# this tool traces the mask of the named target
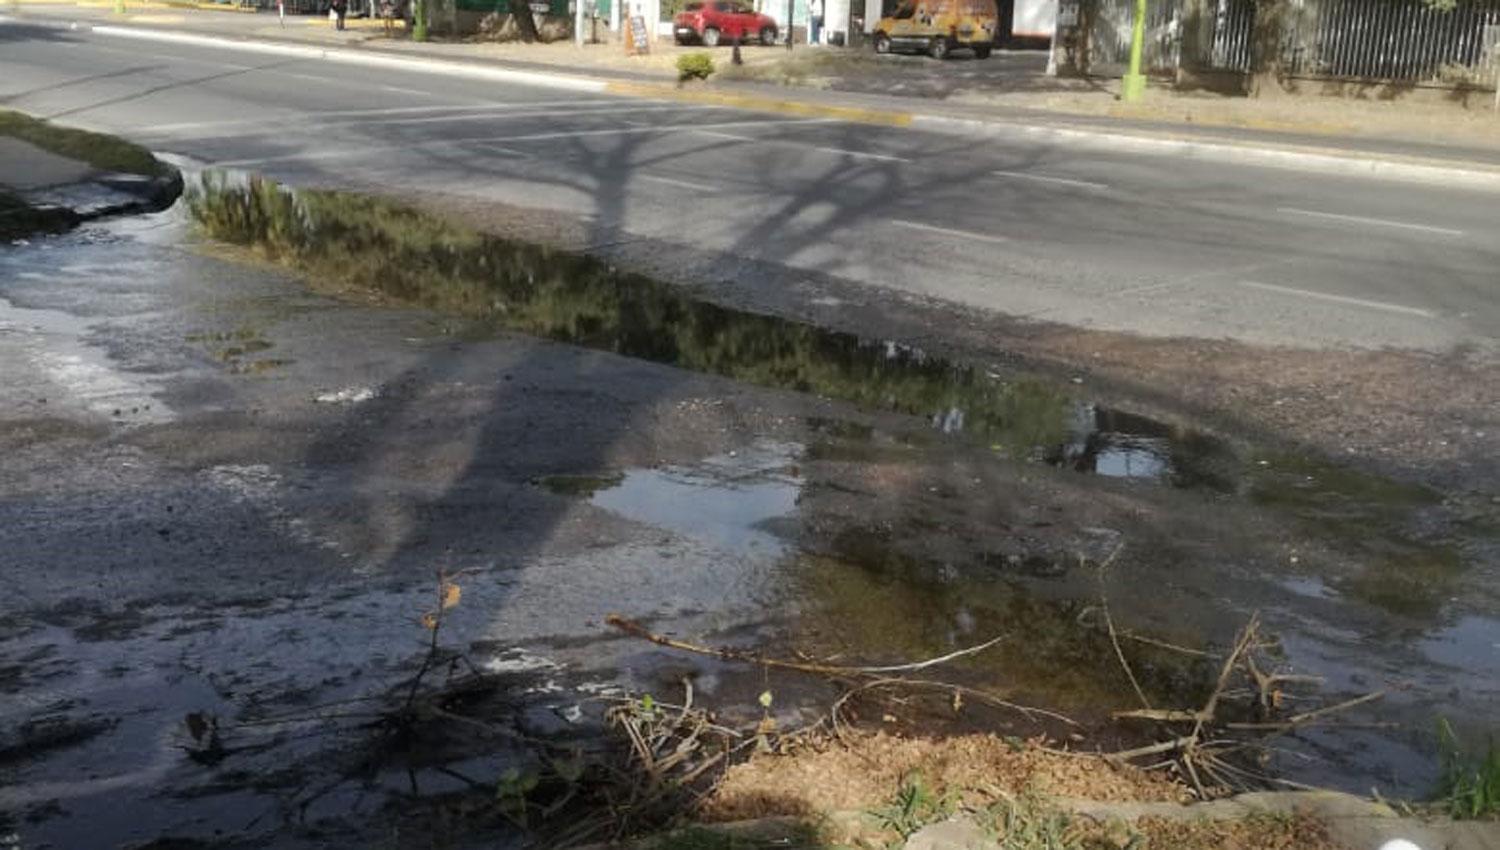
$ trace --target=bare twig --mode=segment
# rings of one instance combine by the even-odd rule
[[[1151,706],[1122,650],[1109,608],[1106,587],[1106,576],[1109,569],[1125,546],[1122,541],[1100,565],[1098,572],[1098,581],[1100,589],[1100,608],[1104,618],[1111,644],[1124,672],[1144,709],[1150,710]]]
[[[1118,633],[1119,637],[1181,654],[1197,657],[1212,657],[1212,654],[1203,650],[1195,649],[1126,631]]]
[[[1386,691],[1376,691],[1333,705],[1295,715],[1281,722],[1257,723],[1225,723],[1226,728],[1244,730],[1267,730],[1286,731],[1310,724],[1313,721],[1383,697]]]
[[[1115,761],[1126,761],[1144,756],[1176,751],[1193,743],[1195,740],[1191,735],[1129,750],[1103,754],[1104,759]]]
[[[740,650],[708,647],[674,639],[653,633],[637,622],[616,614],[610,614],[605,618],[606,623],[630,635],[665,647],[728,660],[755,664],[769,668],[783,669],[828,676],[863,676],[920,670],[978,653],[994,646],[1003,639],[1003,634],[978,645],[969,647],[935,658],[909,664],[878,667],[850,667],[768,658]]]

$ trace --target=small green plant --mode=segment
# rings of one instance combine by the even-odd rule
[[[957,799],[947,792],[941,795],[934,794],[920,773],[911,773],[904,779],[891,804],[872,812],[877,821],[886,829],[896,832],[905,839],[925,826],[947,818],[954,812],[957,806]]]
[[[1027,792],[1015,797],[1009,797],[992,806],[987,813],[987,826],[999,837],[1000,850],[1079,850],[1084,846],[1082,831],[1075,826],[1068,814],[1056,809],[1035,793]],[[1126,830],[1115,834],[1106,831],[1105,836],[1119,840],[1111,842],[1125,850],[1134,850],[1140,843],[1140,837]]]
[[[677,58],[676,65],[680,81],[684,82],[695,79],[706,80],[716,71],[711,55],[701,52],[683,54]]]
[[[528,815],[530,806],[529,796],[537,789],[540,783],[540,775],[529,769],[511,767],[501,774],[496,785],[496,800],[500,813],[514,823],[524,829],[530,824]]]
[[[1443,764],[1443,774],[1439,795],[1453,817],[1474,819],[1500,816],[1500,751],[1491,740],[1483,756],[1475,759],[1463,753],[1456,735],[1446,718],[1438,721],[1439,748]]]

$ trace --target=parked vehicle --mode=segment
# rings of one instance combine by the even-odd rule
[[[992,52],[998,28],[999,16],[995,0],[902,0],[893,14],[880,20],[872,37],[876,53],[907,52],[925,52],[937,59],[943,59],[954,48],[970,48],[979,59],[987,58]]]
[[[686,4],[683,11],[674,18],[674,37],[679,44],[698,42],[710,47],[739,38],[745,41],[758,40],[761,44],[769,46],[777,42],[777,26],[773,18],[756,12],[746,3],[739,0],[695,0]]]

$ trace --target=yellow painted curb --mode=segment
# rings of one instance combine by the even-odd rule
[[[853,107],[828,106],[760,96],[646,83],[611,82],[606,85],[606,91],[614,94],[665,99],[738,108],[748,110],[827,118],[859,123],[902,127],[911,125],[912,117],[911,113]]]

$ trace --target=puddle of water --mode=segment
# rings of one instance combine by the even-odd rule
[[[1068,438],[1045,458],[1053,465],[1107,477],[1157,480],[1185,488],[1204,488],[1224,492],[1233,491],[1242,462],[1228,443],[1190,429],[1173,426],[1148,418],[1083,402],[1074,406],[1068,429]]]
[[[845,550],[821,557],[794,552],[776,524],[794,515],[803,484],[793,468],[800,459],[859,459],[872,452],[914,456],[951,433],[1017,460],[1038,460],[1092,475],[1133,478],[1241,496],[1369,559],[1361,574],[1292,581],[1282,588],[1304,599],[1335,604],[1349,597],[1422,621],[1430,634],[1400,638],[1403,651],[1427,639],[1424,651],[1439,664],[1464,663],[1489,676],[1482,652],[1500,625],[1483,617],[1444,628],[1441,616],[1466,573],[1466,552],[1405,531],[1404,525],[1438,500],[1429,492],[1289,455],[1244,456],[1230,445],[1193,431],[1076,401],[1054,386],[1031,381],[1010,381],[909,348],[708,304],[681,288],[618,272],[587,258],[488,237],[387,202],[330,192],[291,193],[262,180],[232,185],[211,178],[193,194],[193,213],[206,234],[255,249],[334,289],[356,286],[475,319],[481,327],[512,330],[761,385],[811,393],[925,418],[933,432],[893,436],[862,425],[833,421],[816,425],[827,438],[805,448],[768,444],[698,465],[541,479],[547,489],[706,544],[697,550],[773,564],[788,577],[790,608],[803,611],[812,652],[897,661],[926,657],[986,638],[995,623],[1018,637],[992,656],[961,664],[985,682],[1024,682],[1035,699],[1067,706],[1121,706],[1130,695],[1108,641],[1077,627],[1085,600],[1040,600],[1018,585],[874,551]],[[1200,669],[1134,648],[1133,663],[1149,692],[1177,704],[1203,684]],[[1346,667],[1368,647],[1331,653],[1329,665]],[[1189,577],[1174,594],[1214,593]],[[702,586],[719,588],[725,576],[715,575]]]
[[[721,549],[754,557],[779,555],[787,550],[786,542],[766,528],[769,522],[793,513],[802,484],[794,466],[802,450],[796,444],[758,443],[747,450],[711,457],[696,466],[630,470],[591,494],[590,503],[631,519],[688,536]]]
[[[1193,432],[1075,402],[1056,386],[1032,380],[1009,380],[888,340],[869,340],[795,321],[722,307],[692,296],[688,290],[638,275],[624,274],[593,258],[491,237],[383,200],[333,191],[293,191],[259,178],[235,179],[207,172],[187,196],[192,216],[208,236],[261,251],[262,255],[305,271],[312,281],[343,289],[348,284],[476,319],[487,325],[762,385],[810,393],[927,418],[938,432],[963,435],[1016,459],[1044,458],[1080,471],[1161,481],[1183,486],[1225,486],[1219,467],[1233,464],[1235,455],[1229,445]]]
[[[1462,539],[1450,534],[1423,533],[1421,516],[1441,503],[1441,496],[1426,487],[1402,483],[1302,456],[1279,454],[1265,455],[1246,467],[1241,488],[1250,501],[1272,508],[1341,549],[1356,555],[1363,566],[1357,575],[1328,577],[1325,589],[1415,620],[1433,622],[1453,599],[1473,563],[1463,550]]]
[[[0,296],[0,346],[17,348],[21,357],[36,373],[36,379],[24,381],[13,375],[7,382],[12,393],[18,392],[24,384],[29,397],[17,397],[11,407],[26,407],[38,402],[35,396],[47,397],[46,387],[56,387],[51,396],[76,400],[95,416],[139,424],[163,423],[174,420],[174,413],[157,397],[160,387],[156,380],[121,368],[101,349],[87,342],[99,320],[55,310],[19,307]]]
[[[1435,662],[1465,671],[1490,684],[1490,693],[1500,699],[1500,619],[1477,616],[1465,616],[1451,627],[1440,631],[1428,637],[1421,644],[1422,651]]]
[[[801,555],[787,569],[787,604],[799,612],[798,645],[814,656],[872,659],[873,663],[902,663],[936,656],[1004,634],[1007,638],[988,651],[944,666],[943,678],[998,689],[1026,700],[1098,717],[1110,709],[1130,705],[1135,697],[1105,632],[1080,624],[1089,618],[1093,600],[1040,598],[1018,582],[1000,580],[991,575],[906,558],[876,546],[843,545],[836,556]],[[1127,642],[1124,646],[1144,690],[1160,704],[1193,704],[1205,693],[1212,672],[1204,661]]]

